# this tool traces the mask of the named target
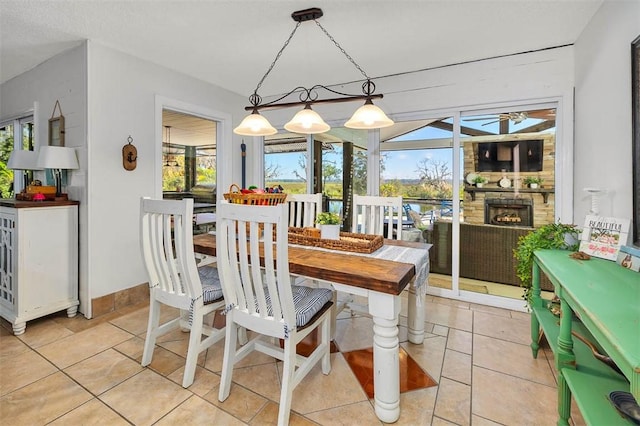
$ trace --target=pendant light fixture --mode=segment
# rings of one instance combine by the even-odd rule
[[[163,166],[166,167],[175,167],[179,166],[178,161],[177,161],[174,156],[173,158],[171,152],[172,148],[171,143],[171,136],[170,132],[171,126],[164,126],[166,130],[167,136],[167,152],[165,156],[165,162]]]
[[[237,134],[247,136],[270,136],[278,132],[259,111],[266,109],[277,109],[298,106],[305,106],[283,127],[290,132],[308,134],[322,133],[330,130],[330,126],[325,122],[318,113],[312,110],[311,105],[322,103],[336,103],[356,101],[366,101],[343,126],[355,129],[376,129],[390,126],[394,124],[381,109],[373,104],[372,99],[382,98],[383,94],[375,94],[375,85],[373,81],[317,20],[324,15],[320,8],[311,8],[291,13],[291,17],[296,23],[295,27],[249,98],[250,106],[245,107],[245,111],[252,111],[233,131]],[[272,101],[263,103],[258,91],[295,34],[301,23],[312,20],[366,79],[362,86],[363,95],[356,95],[339,92],[323,85],[317,84],[310,88],[297,87],[279,98]],[[318,91],[325,91],[340,96],[336,98],[321,99]],[[298,94],[299,101],[293,102],[280,102],[294,93]]]

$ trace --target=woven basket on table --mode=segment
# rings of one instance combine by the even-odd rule
[[[372,253],[383,246],[383,237],[378,235],[363,234],[344,232],[340,232],[340,240],[324,239],[313,236],[306,232],[306,228],[288,227],[288,243],[293,244],[304,245],[324,248],[329,249],[347,251],[359,253]]]
[[[263,205],[267,206],[279,204],[285,202],[288,194],[282,193],[254,193],[242,194],[240,191],[240,187],[236,184],[232,184],[229,189],[229,192],[223,194],[224,198],[230,202],[235,204],[258,205]]]

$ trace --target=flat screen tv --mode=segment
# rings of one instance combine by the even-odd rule
[[[511,172],[515,171],[516,161],[519,161],[519,172],[531,172],[542,171],[543,161],[543,140],[525,140],[523,141],[495,142],[490,142],[478,143],[478,165],[476,171],[483,172],[497,172],[504,171]]]

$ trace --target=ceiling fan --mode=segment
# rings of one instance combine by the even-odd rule
[[[484,126],[503,121],[511,120],[514,124],[518,124],[527,119],[555,120],[556,113],[556,109],[546,109],[542,110],[538,110],[503,113],[496,115],[498,116],[481,117],[462,119],[465,121],[470,121],[491,120],[493,121],[481,124]]]

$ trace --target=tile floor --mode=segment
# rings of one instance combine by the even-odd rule
[[[217,401],[223,341],[200,356],[194,384],[188,390],[180,387],[188,334],[177,331],[160,339],[152,364],[147,369],[140,366],[148,309],[144,303],[92,320],[82,317],[66,318],[63,313],[28,322],[25,334],[16,337],[11,334],[9,324],[3,320],[0,329],[0,423],[8,425],[169,425],[173,424],[242,425],[267,425],[276,423],[280,365],[265,355],[255,354],[242,361],[234,373],[231,395],[223,404]],[[438,385],[402,393],[400,425],[554,425],[556,421],[556,380],[550,350],[541,350],[538,359],[532,358],[529,346],[529,314],[428,296],[426,303],[426,334],[423,346],[406,342],[406,298],[403,302],[400,332],[401,346]],[[331,354],[332,373],[325,377],[317,365],[294,391],[291,420],[292,425],[380,425],[372,405],[341,353]],[[336,342],[342,352],[371,347],[372,321],[368,316],[352,316],[342,313],[337,323]],[[578,412],[574,424],[584,424]],[[166,309],[162,315],[174,314]]]

